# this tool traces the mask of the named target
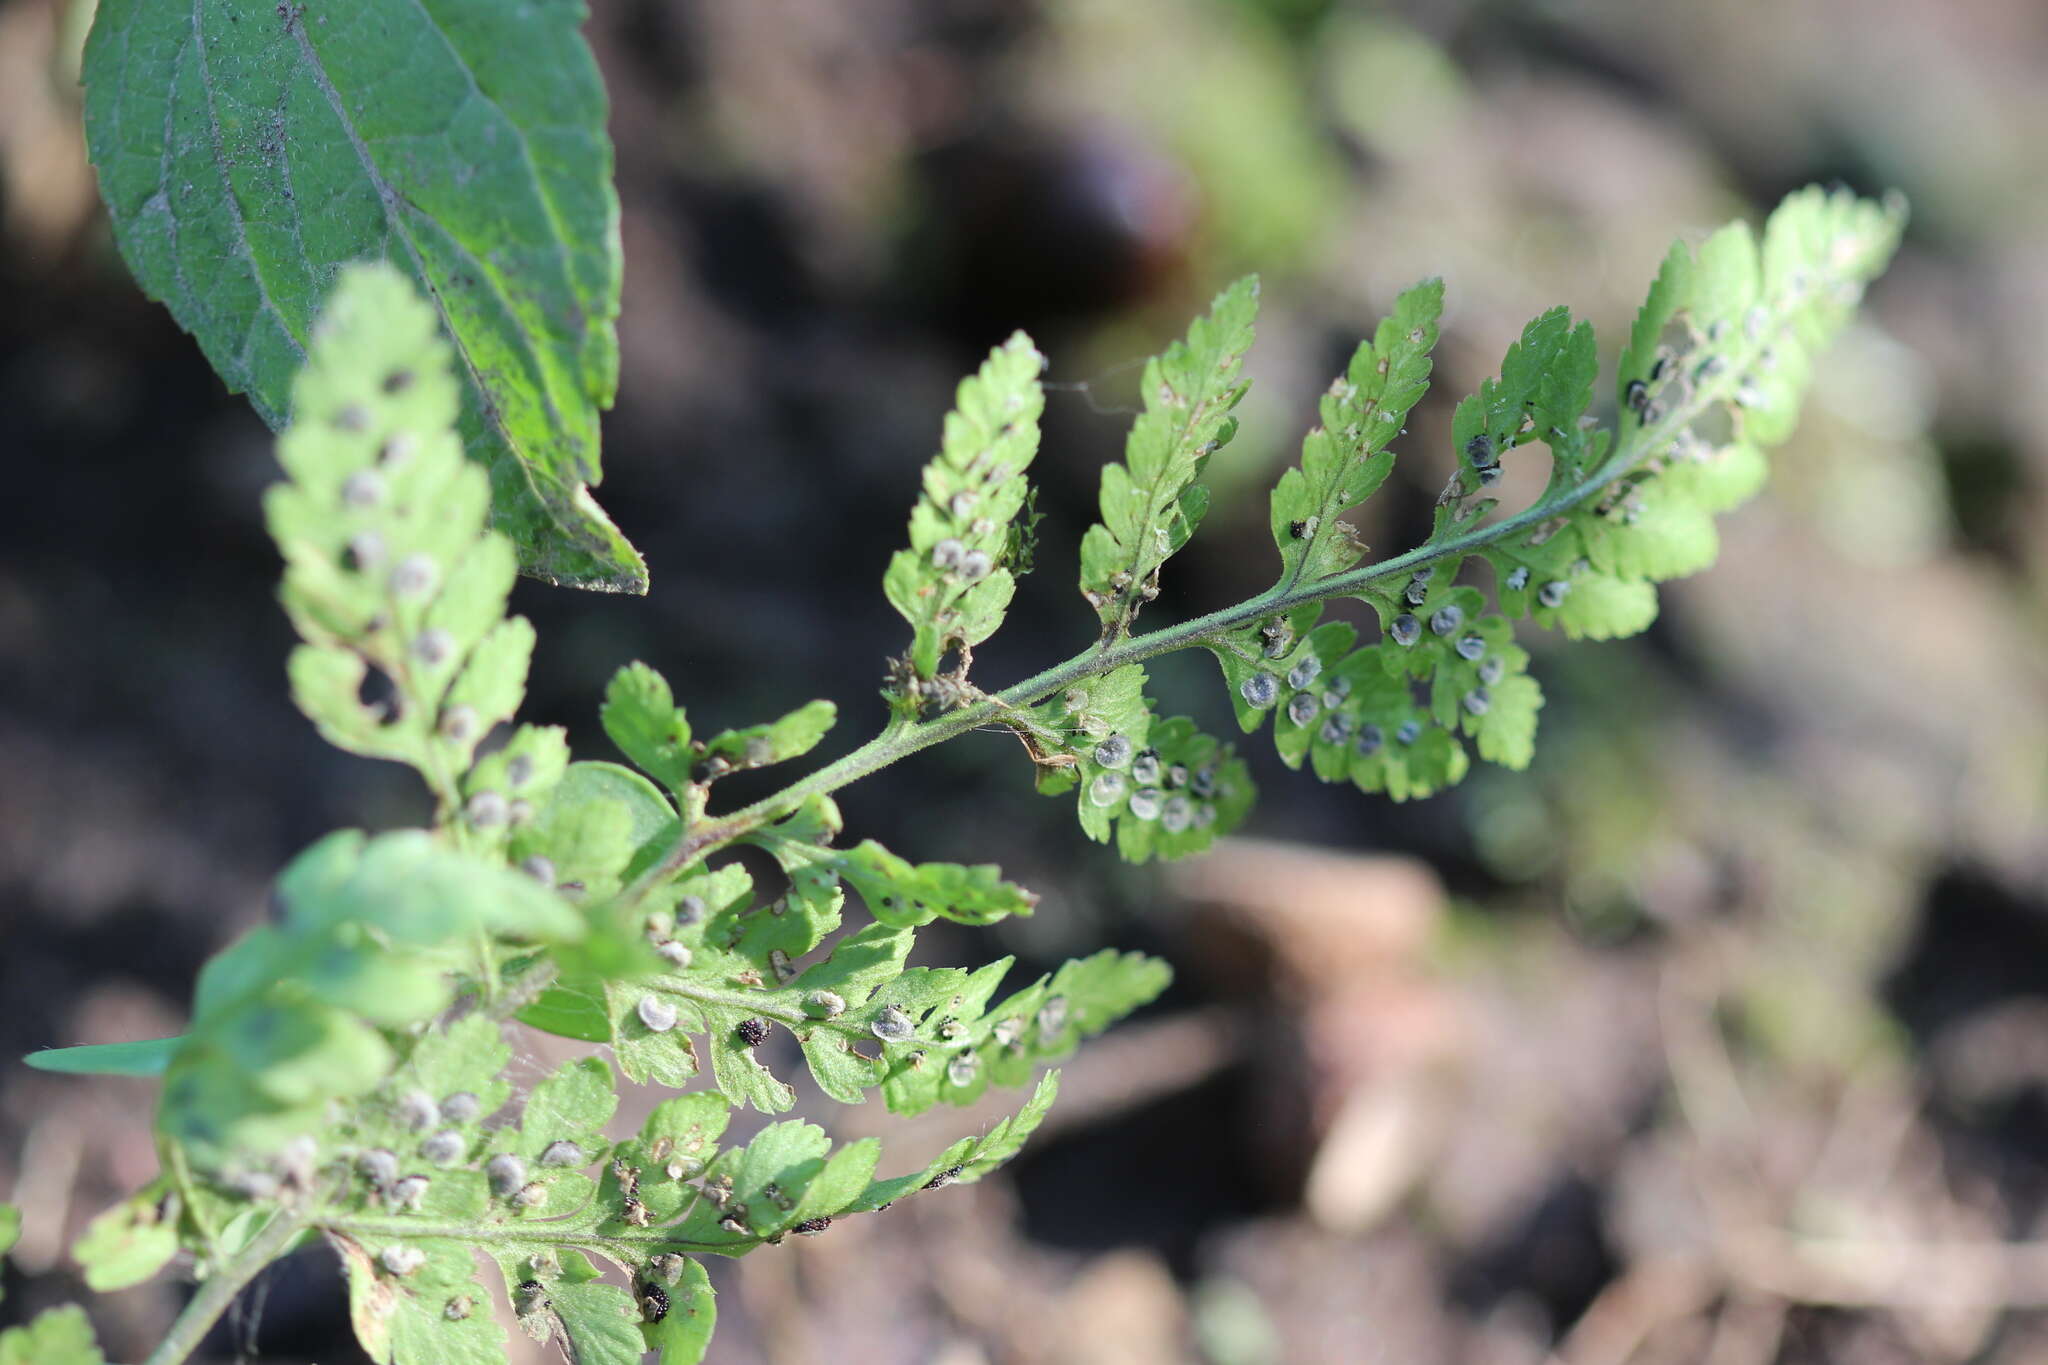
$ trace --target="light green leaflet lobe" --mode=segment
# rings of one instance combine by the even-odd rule
[[[1187,543],[1207,510],[1208,490],[1196,481],[1211,454],[1231,439],[1237,427],[1231,412],[1247,390],[1241,376],[1243,358],[1251,343],[1258,296],[1257,279],[1246,277],[1217,295],[1209,314],[1195,321],[1186,337],[1146,364],[1140,386],[1142,409],[1127,439],[1125,461],[1104,468],[1099,497],[1101,521],[1088,529],[1082,541],[1080,584],[1083,596],[1096,610],[1107,640],[1126,634],[1141,607],[1157,590],[1157,574],[1165,560]]]

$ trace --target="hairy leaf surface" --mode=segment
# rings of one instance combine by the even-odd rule
[[[604,93],[596,65],[579,32],[582,4],[505,5],[497,0],[355,0],[343,6],[212,0],[183,5],[107,0],[98,7],[84,61],[87,139],[121,251],[147,291],[167,303],[233,391],[245,392],[273,428],[296,416],[293,376],[317,341],[316,317],[340,267],[362,258],[388,260],[424,289],[459,359],[461,444],[487,470],[495,523],[515,540],[526,571],[563,584],[642,592],[645,565],[589,495],[599,476],[599,417],[616,390],[620,256]]]

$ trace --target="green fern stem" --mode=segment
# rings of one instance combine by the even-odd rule
[[[282,1256],[308,1225],[300,1214],[282,1207],[263,1229],[226,1261],[217,1265],[186,1305],[159,1344],[144,1361],[144,1365],[177,1365],[191,1357],[243,1288],[267,1266]]]
[[[873,739],[781,791],[745,807],[685,828],[664,856],[621,892],[620,903],[629,905],[703,857],[798,808],[809,797],[835,791],[915,753],[976,728],[1006,723],[1005,713],[1032,706],[1069,687],[1125,666],[1220,639],[1253,623],[1307,603],[1355,595],[1384,580],[1402,580],[1447,559],[1462,559],[1490,546],[1522,536],[1604,492],[1672,443],[1677,434],[1715,405],[1732,398],[1735,380],[1724,377],[1697,386],[1688,400],[1637,431],[1587,477],[1520,512],[1393,557],[1305,583],[1283,581],[1256,597],[1171,627],[1101,643],[985,699],[925,721],[896,720]],[[1781,317],[1776,330],[1749,344],[1753,353],[1765,349],[1786,324]],[[1725,375],[1739,374],[1745,366],[1731,363]]]

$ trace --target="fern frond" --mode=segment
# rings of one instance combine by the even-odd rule
[[[1402,431],[1407,414],[1427,391],[1443,298],[1443,281],[1433,278],[1403,293],[1372,339],[1360,343],[1344,375],[1334,380],[1320,402],[1320,424],[1305,437],[1300,465],[1285,472],[1271,496],[1271,526],[1290,583],[1322,577],[1352,567],[1364,553],[1339,516],[1371,497],[1391,473],[1395,455],[1386,447]]]
[[[745,1252],[994,1168],[1037,1126],[1058,1084],[1048,1071],[1017,1115],[906,1175],[878,1179],[879,1148],[785,1121],[721,1150],[730,1108],[788,1111],[796,1089],[778,1070],[784,1030],[826,1096],[912,1114],[1020,1084],[1165,989],[1166,965],[1136,954],[1096,953],[998,998],[1009,959],[973,970],[907,966],[918,929],[940,918],[974,926],[1033,911],[1036,897],[988,865],[910,862],[871,840],[846,847],[835,790],[950,736],[999,725],[1024,740],[1046,793],[1073,793],[1082,828],[1132,861],[1197,852],[1244,817],[1253,787],[1233,749],[1144,697],[1146,660],[1190,646],[1216,655],[1241,730],[1271,725],[1283,762],[1407,800],[1457,783],[1477,756],[1515,768],[1529,763],[1541,700],[1514,619],[1593,639],[1629,635],[1655,618],[1656,584],[1712,561],[1715,517],[1761,484],[1765,447],[1787,436],[1813,362],[1897,244],[1903,210],[1815,190],[1790,197],[1756,239],[1740,224],[1666,258],[1619,363],[1617,423],[1595,420],[1596,340],[1561,307],[1534,318],[1451,422],[1457,464],[1422,546],[1371,564],[1340,518],[1385,483],[1407,414],[1427,389],[1443,296],[1436,280],[1407,291],[1320,402],[1321,423],[1271,497],[1279,581],[1259,597],[1141,637],[1130,626],[1206,508],[1203,463],[1232,433],[1257,291],[1245,280],[1145,371],[1143,411],[1082,545],[1081,584],[1102,625],[1090,649],[996,696],[967,683],[967,655],[999,624],[1026,559],[1042,359],[1020,334],[964,384],[887,588],[914,633],[888,693],[895,713],[880,736],[748,807],[711,813],[718,778],[809,753],[835,721],[829,701],[700,740],[659,673],[635,663],[611,680],[603,728],[633,766],[572,760],[561,730],[513,723],[534,638],[506,609],[513,552],[487,525],[489,487],[454,439],[456,391],[434,316],[388,268],[347,271],[311,346],[266,512],[287,561],[284,604],[303,639],[290,668],[298,704],[337,745],[415,766],[441,802],[434,829],[326,838],[284,869],[274,918],[206,965],[186,1037],[38,1055],[41,1067],[162,1075],[162,1177],[94,1221],[76,1252],[97,1288],[139,1283],[186,1248],[214,1278],[180,1328],[194,1345],[237,1286],[309,1230],[328,1235],[345,1260],[357,1335],[384,1365],[502,1365],[507,1348],[471,1254],[489,1252],[521,1328],[581,1361],[700,1361],[717,1310],[699,1257]],[[532,1086],[515,1121],[497,1116],[512,1093],[502,1018],[609,1047],[626,1079],[703,1090],[659,1102],[636,1138],[613,1145],[604,1133],[618,1103],[612,1062],[584,1055]],[[0,1336],[0,1362],[31,1347],[66,1365],[98,1358],[89,1340],[50,1317]],[[1550,459],[1548,484],[1529,507],[1503,511],[1487,490],[1539,445]],[[787,886],[764,898],[735,850],[769,852]],[[1372,606],[1378,638],[1322,615],[1341,596]],[[849,886],[873,920],[841,932]]]
[[[1080,591],[1099,616],[1105,642],[1127,634],[1142,605],[1157,595],[1159,568],[1192,537],[1208,506],[1207,489],[1196,481],[1209,457],[1234,436],[1237,423],[1231,413],[1248,387],[1241,379],[1243,357],[1251,345],[1258,293],[1257,279],[1247,276],[1217,296],[1208,315],[1194,322],[1187,337],[1145,365],[1140,390],[1142,410],[1129,435],[1124,461],[1104,468],[1099,499],[1101,521],[1087,530],[1081,544]]]
[[[1284,571],[1272,597],[1286,604],[1261,620],[1209,635],[1241,727],[1251,733],[1271,715],[1282,760],[1406,800],[1457,783],[1469,768],[1466,740],[1487,760],[1518,768],[1530,762],[1541,695],[1509,620],[1524,616],[1575,638],[1612,639],[1644,630],[1657,614],[1656,582],[1704,569],[1718,551],[1713,517],[1753,493],[1766,473],[1762,447],[1789,436],[1814,353],[1831,339],[1896,245],[1904,209],[1814,189],[1790,197],[1769,219],[1761,253],[1745,224],[1722,229],[1695,251],[1674,246],[1635,324],[1618,373],[1619,428],[1610,432],[1588,416],[1598,370],[1593,329],[1558,307],[1534,319],[1505,354],[1500,373],[1458,404],[1451,427],[1459,461],[1424,546],[1395,560],[1407,573],[1350,569],[1357,552],[1329,537],[1328,520],[1383,481],[1392,457],[1373,443],[1369,406],[1398,413],[1421,391],[1439,298],[1435,281],[1410,290],[1324,401],[1323,422],[1275,493],[1273,523]],[[1531,444],[1548,449],[1551,478],[1534,505],[1504,517],[1484,491]],[[1350,626],[1319,623],[1323,599],[1356,594],[1376,610],[1381,638],[1359,649]],[[1460,570],[1473,557],[1493,566],[1498,612]]]
[[[849,849],[831,846],[843,826],[838,807],[829,797],[818,796],[787,818],[749,834],[744,840],[771,852],[800,895],[823,899],[840,882],[852,885],[875,920],[893,927],[917,927],[939,918],[970,925],[986,925],[1012,915],[1029,915],[1039,897],[1002,877],[994,865],[965,866],[951,863],[911,864],[871,839]]]
[[[834,1149],[821,1128],[800,1121],[770,1124],[741,1146],[719,1147],[730,1110],[715,1094],[685,1095],[658,1103],[634,1138],[610,1146],[599,1135],[616,1102],[608,1068],[594,1058],[565,1065],[537,1086],[517,1127],[473,1127],[473,1116],[481,1102],[502,1096],[506,1051],[489,1022],[474,1018],[423,1038],[391,1104],[365,1107],[338,1132],[337,1192],[309,1215],[339,1249],[351,1283],[352,1318],[364,1347],[379,1361],[452,1360],[501,1363],[505,1346],[470,1255],[479,1246],[496,1262],[518,1325],[539,1340],[557,1339],[573,1359],[635,1361],[649,1348],[682,1363],[700,1359],[715,1311],[701,1256],[738,1256],[796,1235],[819,1235],[840,1218],[884,1209],[901,1197],[979,1178],[1019,1151],[1056,1096],[1058,1072],[1047,1072],[1022,1110],[979,1137],[962,1139],[923,1167],[904,1176],[876,1179],[881,1145],[867,1138]],[[633,1293],[599,1279],[602,1264],[631,1274]]]
[[[436,844],[424,831],[406,831],[369,838],[350,831],[328,837],[303,854],[278,878],[281,922],[254,930],[207,964],[198,981],[190,1031],[167,1069],[157,1126],[205,1168],[234,1176],[239,1166],[253,1171],[289,1148],[300,1152],[286,1164],[301,1164],[308,1141],[317,1151],[328,1126],[328,1105],[369,1094],[390,1071],[395,1057],[389,1032],[430,1020],[451,1004],[460,973],[477,969],[478,944],[504,939],[535,943],[568,943],[583,936],[586,922],[556,896],[501,865]]]
[[[484,469],[465,458],[456,430],[460,393],[436,316],[396,269],[379,263],[344,270],[293,385],[294,422],[277,443],[288,480],[265,493],[266,519],[287,563],[282,600],[304,640],[289,663],[294,697],[329,741],[357,753],[410,763],[449,806],[455,778],[468,767],[479,740],[517,711],[533,644],[532,626],[504,614],[518,559],[509,539],[487,530],[491,489]],[[365,702],[360,694],[373,671],[392,692],[388,701]]]
[[[886,597],[915,630],[907,661],[915,681],[930,682],[949,651],[971,648],[988,638],[1000,624],[1015,590],[1015,573],[1024,571],[1012,527],[1027,505],[1029,487],[1024,475],[1038,448],[1043,396],[1039,378],[1046,360],[1021,331],[993,351],[978,373],[960,383],[955,409],[946,417],[940,453],[924,468],[922,497],[911,512],[909,548],[895,553],[883,580]]]

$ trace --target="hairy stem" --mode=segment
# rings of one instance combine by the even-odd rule
[[[292,1211],[280,1209],[257,1235],[230,1259],[214,1268],[213,1273],[201,1286],[143,1365],[177,1365],[190,1357],[241,1290],[264,1268],[279,1257],[306,1226],[301,1217]]]

